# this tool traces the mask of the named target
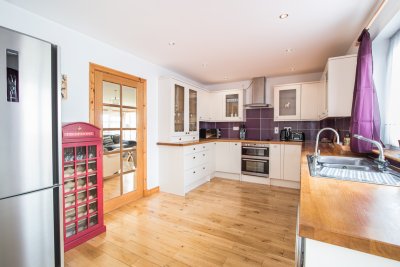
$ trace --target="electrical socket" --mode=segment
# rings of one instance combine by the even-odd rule
[[[275,127],[274,129],[274,133],[277,134],[279,133],[279,127]]]
[[[239,131],[239,126],[234,126],[233,129],[233,131]]]

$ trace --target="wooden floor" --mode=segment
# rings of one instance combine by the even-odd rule
[[[65,266],[72,266],[226,266],[268,266],[273,267],[294,266],[296,217],[299,194],[298,190],[266,186],[216,178],[210,182],[190,192],[184,197],[163,193],[159,193],[130,204],[110,213],[105,216],[107,232],[70,251],[65,254]]]

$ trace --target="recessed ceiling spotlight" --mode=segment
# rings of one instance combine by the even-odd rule
[[[285,48],[285,53],[287,53],[288,54],[293,52],[294,50],[291,48],[287,48],[286,50]]]
[[[168,44],[171,46],[174,46],[176,43],[174,41],[170,41]]]
[[[202,67],[205,68],[209,65],[206,63],[202,63]]]
[[[280,19],[284,19],[288,18],[289,15],[286,13],[284,13],[279,16]]]
[[[226,80],[229,78],[226,76],[224,76],[223,79]]]
[[[296,70],[296,69],[293,65],[290,69],[292,72]]]

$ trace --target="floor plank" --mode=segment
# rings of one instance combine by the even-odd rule
[[[255,266],[293,267],[294,263],[295,238],[297,206],[299,201],[299,190],[282,188],[215,178],[210,182],[181,197],[165,193],[159,193],[127,205],[105,215],[107,232],[65,253],[65,265],[69,267],[110,266]]]

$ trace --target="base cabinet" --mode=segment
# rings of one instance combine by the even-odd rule
[[[336,266],[345,267],[399,267],[400,263],[397,261],[358,251],[334,245],[310,239],[306,238],[305,240],[304,259],[304,267],[318,267],[322,266],[327,267],[338,267]]]
[[[300,180],[301,154],[302,145],[280,144],[270,144],[270,168],[269,178],[271,178],[271,184],[280,185],[279,181],[296,182],[293,186],[298,188]]]
[[[214,162],[215,144],[213,143],[205,143],[207,144],[202,144],[190,146],[160,146],[160,156],[159,160],[160,164],[159,174],[160,180],[160,190],[166,192],[183,196],[189,191],[210,180],[214,172],[215,166]]]
[[[216,171],[218,172],[222,172],[236,174],[241,174],[241,142],[216,142]]]

